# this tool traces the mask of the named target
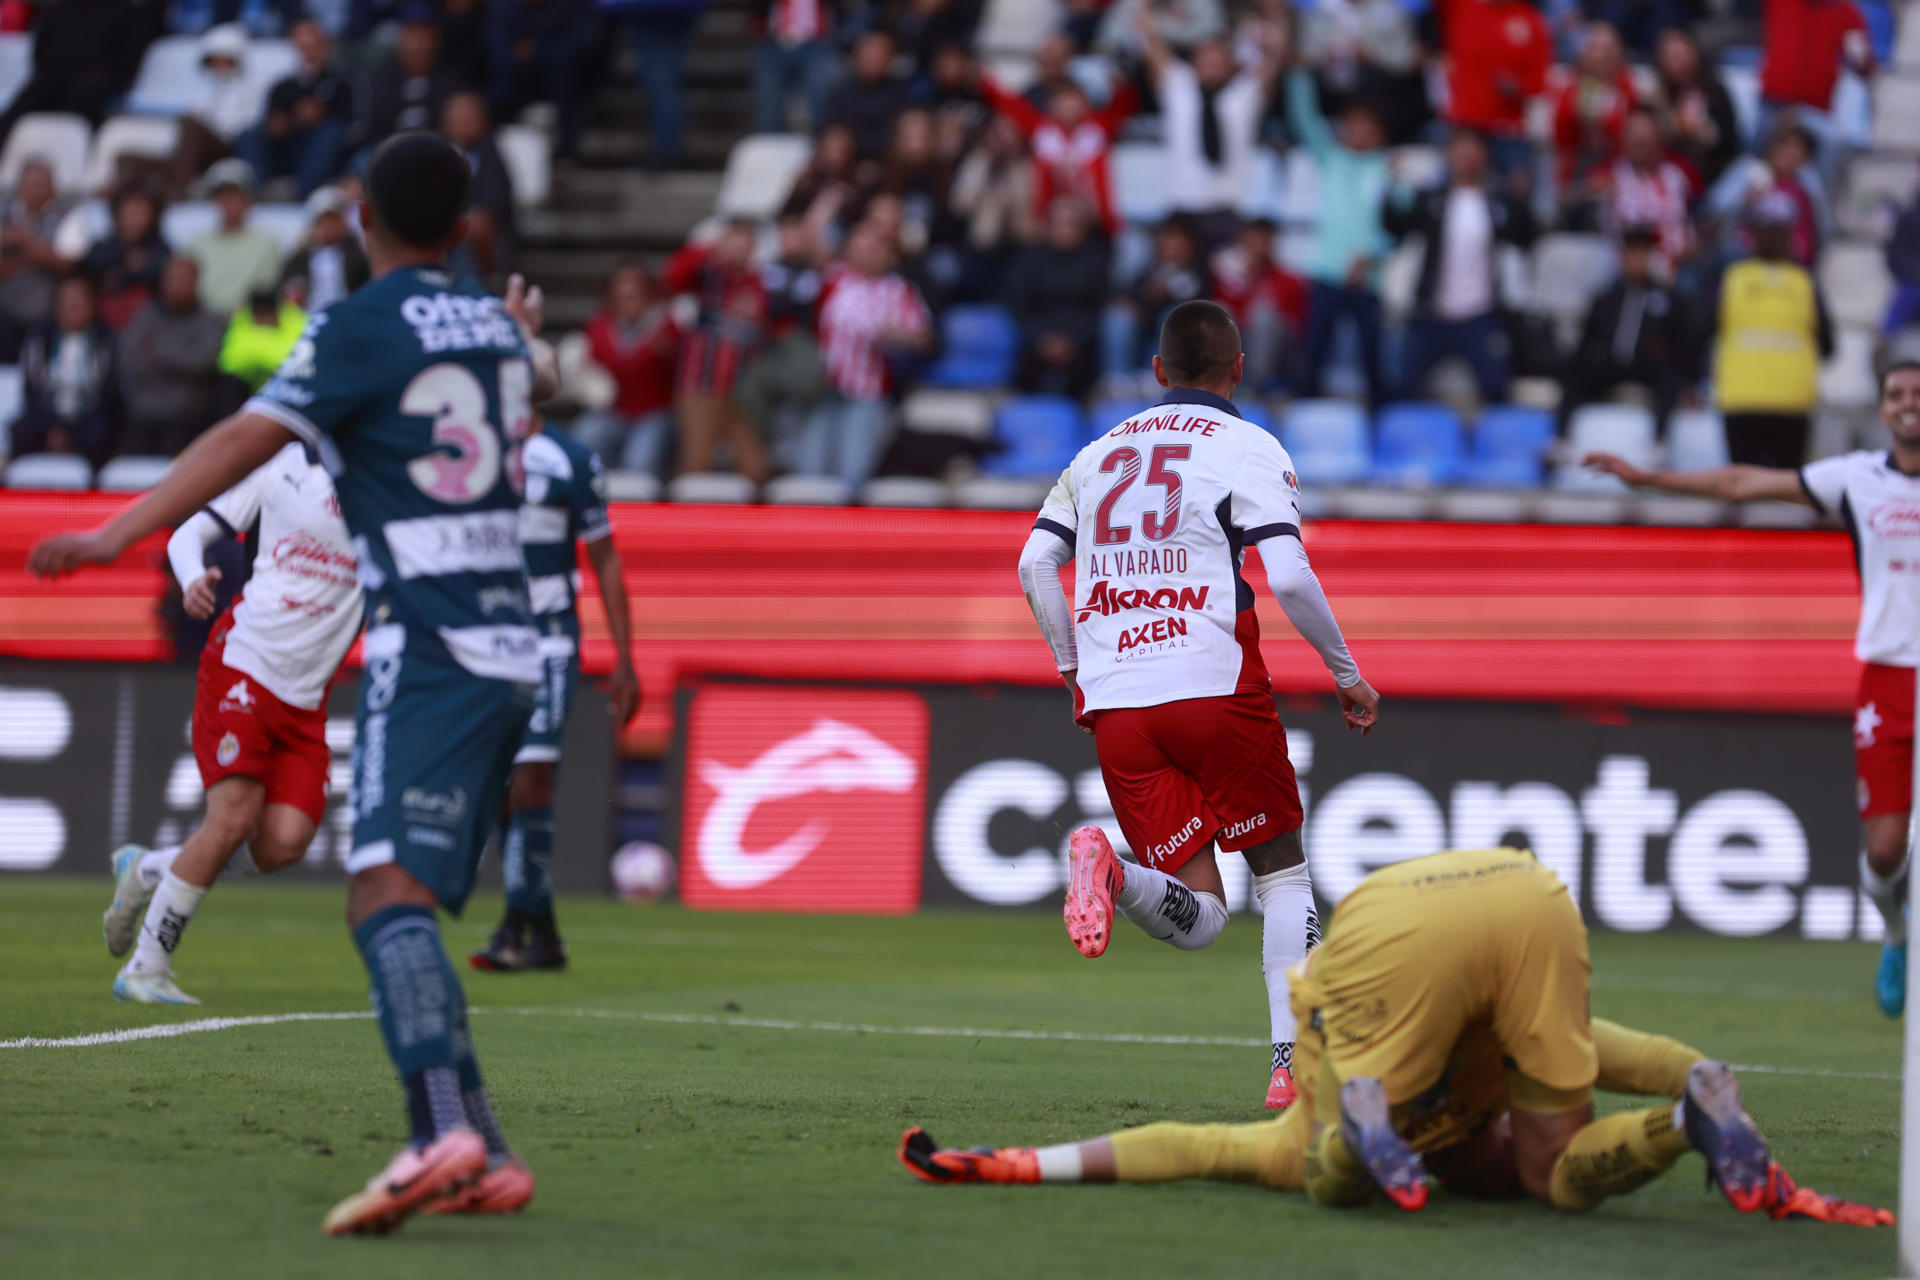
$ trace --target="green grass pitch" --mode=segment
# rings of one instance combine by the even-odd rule
[[[1315,1210],[1298,1197],[1238,1186],[938,1188],[917,1184],[892,1159],[899,1131],[920,1122],[948,1143],[1058,1142],[1156,1119],[1256,1120],[1267,1074],[1264,1046],[901,1034],[876,1028],[969,1028],[1263,1040],[1257,926],[1238,920],[1211,951],[1184,955],[1124,930],[1101,962],[1079,959],[1050,915],[933,913],[905,919],[715,916],[594,901],[563,902],[575,969],[564,976],[469,975],[476,1039],[502,1121],[540,1179],[536,1203],[518,1219],[417,1219],[391,1239],[327,1240],[317,1230],[324,1211],[378,1168],[405,1136],[398,1096],[370,1020],[292,1022],[82,1048],[0,1048],[0,1274],[21,1277],[442,1277],[1127,1276],[1205,1277],[1878,1276],[1893,1270],[1894,1233],[1740,1217],[1704,1188],[1697,1156],[1653,1186],[1577,1219],[1531,1204],[1478,1204],[1438,1194],[1425,1212]],[[1871,1005],[1871,948],[1790,942],[1597,937],[1595,1012],[1674,1035],[1741,1065],[1750,1107],[1801,1181],[1852,1198],[1895,1203],[1900,1035]],[[115,1004],[97,924],[104,881],[10,880],[0,910],[0,1038],[69,1036],[210,1017],[364,1010],[364,977],[342,924],[340,890],[244,882],[220,886],[194,923],[177,967],[201,1009],[161,1010]],[[498,903],[485,897],[448,934],[460,955],[482,939]]]

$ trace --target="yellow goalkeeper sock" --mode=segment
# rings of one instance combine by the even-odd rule
[[[1261,1184],[1277,1190],[1298,1190],[1302,1184],[1303,1146],[1297,1135],[1302,1126],[1283,1119],[1236,1125],[1159,1123],[1115,1133],[1111,1139],[1118,1182],[1159,1182],[1193,1178]]]
[[[1304,1187],[1310,1201],[1323,1206],[1347,1206],[1365,1204],[1372,1199],[1374,1185],[1364,1166],[1348,1146],[1338,1124],[1330,1124],[1324,1128],[1308,1147],[1305,1168]]]
[[[1591,1122],[1576,1132],[1552,1169],[1550,1186],[1551,1204],[1563,1210],[1582,1211],[1591,1209],[1605,1199],[1635,1190],[1670,1169],[1690,1146],[1683,1130],[1676,1128],[1671,1104],[1618,1114]]]
[[[1591,1031],[1598,1058],[1597,1088],[1610,1092],[1678,1098],[1685,1092],[1689,1070],[1706,1055],[1670,1037],[1642,1032],[1598,1017],[1591,1019]]]

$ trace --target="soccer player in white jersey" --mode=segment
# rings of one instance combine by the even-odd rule
[[[1107,794],[1137,864],[1120,861],[1096,825],[1071,833],[1065,919],[1069,938],[1089,958],[1105,952],[1116,910],[1154,937],[1187,951],[1209,946],[1227,922],[1223,881],[1209,845],[1245,856],[1264,917],[1262,960],[1270,1002],[1273,1056],[1266,1107],[1284,1110],[1295,1098],[1291,1066],[1296,1029],[1286,974],[1319,938],[1312,888],[1300,836],[1303,811],[1259,645],[1253,593],[1240,574],[1244,548],[1257,545],[1274,593],[1297,631],[1313,645],[1333,675],[1348,724],[1366,733],[1376,723],[1379,697],[1361,677],[1300,543],[1298,487],[1289,456],[1269,433],[1245,421],[1230,403],[1246,361],[1230,314],[1213,302],[1191,301],[1171,310],[1163,324],[1153,368],[1167,396],[1086,446],[1063,473],[1042,509],[1020,560],[1020,575],[1030,606],[1073,698],[1074,723],[1094,736]],[[1077,599],[1069,603],[1058,571],[1074,561]]]
[[[1854,721],[1858,808],[1863,821],[1865,847],[1860,864],[1861,886],[1884,918],[1886,939],[1876,980],[1877,1001],[1888,1016],[1899,1017],[1905,1004],[1908,923],[1905,912],[1914,740],[1915,668],[1920,665],[1920,602],[1914,598],[1914,566],[1920,563],[1920,361],[1901,361],[1882,374],[1878,412],[1893,441],[1891,451],[1863,450],[1817,461],[1797,469],[1737,465],[1694,471],[1643,470],[1613,455],[1591,454],[1584,462],[1636,486],[1738,502],[1772,499],[1805,504],[1839,519],[1853,539],[1863,598],[1854,647],[1862,668]]]
[[[168,543],[169,562],[183,589],[185,610],[196,619],[211,616],[220,572],[205,565],[205,549],[221,537],[252,529],[254,572],[242,595],[216,624],[200,659],[191,741],[206,793],[206,817],[182,845],[150,851],[131,844],[114,853],[115,895],[102,923],[109,952],[117,958],[139,943],[113,983],[116,998],[145,1003],[198,1004],[174,983],[170,961],[197,907],[244,841],[256,869],[267,874],[302,859],[324,814],[331,757],[326,736],[326,693],[360,626],[362,606],[356,559],[330,476],[305,444],[288,444],[236,486],[181,524]]]

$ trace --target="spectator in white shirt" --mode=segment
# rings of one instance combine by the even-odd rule
[[[208,187],[221,215],[219,225],[188,242],[183,252],[194,258],[201,268],[200,297],[210,310],[231,315],[257,293],[273,290],[280,278],[281,242],[269,232],[249,225],[248,216],[254,202],[255,173],[245,160],[230,157],[209,170]]]

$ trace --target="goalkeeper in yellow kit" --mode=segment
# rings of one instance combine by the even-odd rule
[[[1650,1182],[1692,1149],[1705,1155],[1712,1178],[1736,1209],[1870,1225],[1892,1222],[1890,1212],[1826,1198],[1792,1183],[1743,1109],[1730,1068],[1674,1040],[1590,1018],[1587,932],[1564,885],[1525,850],[1453,851],[1397,864],[1370,875],[1339,907],[1322,945],[1292,972],[1292,999],[1302,1032],[1294,1063],[1301,1099],[1280,1119],[1245,1125],[1154,1124],[1086,1142],[1045,1148],[940,1149],[922,1129],[908,1130],[898,1154],[915,1174],[928,1182],[1151,1182],[1195,1178],[1258,1183],[1332,1205],[1365,1203],[1379,1190],[1407,1210],[1423,1206],[1430,1174],[1455,1191],[1482,1196],[1530,1195],[1566,1210],[1584,1210]],[[1674,1100],[1595,1120],[1594,1088]]]

